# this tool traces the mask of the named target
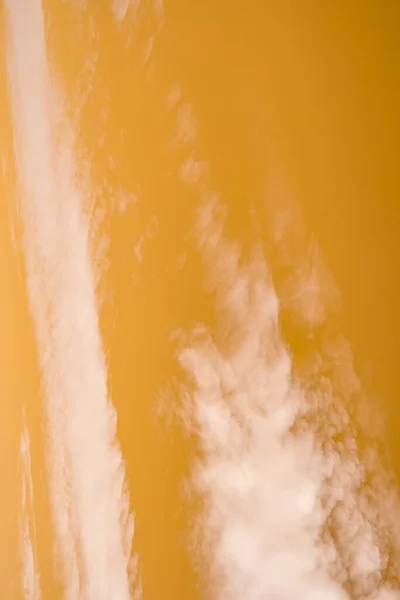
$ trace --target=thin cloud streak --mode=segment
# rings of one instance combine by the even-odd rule
[[[126,486],[124,466],[119,446],[116,441],[116,412],[108,397],[106,368],[97,312],[94,275],[89,252],[88,220],[82,210],[83,197],[77,186],[70,131],[62,118],[62,130],[67,133],[56,145],[53,127],[62,112],[50,80],[46,55],[44,17],[40,0],[6,0],[9,39],[8,74],[14,121],[16,155],[20,184],[26,272],[30,304],[35,324],[43,386],[48,418],[49,454],[48,458],[57,554],[63,573],[66,599],[73,600],[82,597],[88,600],[128,600],[131,595],[129,576],[133,523]]]
[[[24,600],[41,600],[40,583],[40,579],[38,569],[36,549],[36,529],[33,500],[33,490],[31,466],[30,443],[29,432],[25,423],[21,438],[21,446],[20,446],[22,466],[21,507],[20,539],[22,566],[22,588]]]

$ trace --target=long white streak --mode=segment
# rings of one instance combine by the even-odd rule
[[[36,542],[36,530],[33,500],[33,491],[31,467],[30,444],[29,432],[25,423],[24,428],[21,438],[22,480],[22,488],[21,492],[22,508],[20,532],[21,555],[22,561],[22,587],[24,600],[40,600],[41,596],[40,589],[40,584],[35,546]]]
[[[388,528],[395,520],[378,514],[385,506],[371,491],[365,480],[366,467],[361,460],[342,397],[336,397],[338,381],[353,394],[355,373],[348,368],[348,359],[343,366],[337,361],[346,357],[346,341],[330,355],[337,374],[335,378],[317,367],[310,386],[295,378],[292,360],[281,334],[279,322],[279,301],[261,251],[256,252],[253,260],[246,262],[241,259],[239,247],[225,238],[224,231],[224,207],[209,187],[206,164],[198,162],[192,153],[180,169],[180,176],[187,184],[196,186],[202,205],[196,236],[205,260],[209,285],[216,293],[217,329],[213,332],[199,326],[178,353],[180,361],[192,382],[183,390],[181,416],[199,442],[199,455],[194,465],[192,484],[203,502],[197,525],[197,545],[210,570],[210,596],[218,600],[272,600],[394,599],[399,594],[384,577],[388,562]],[[175,142],[190,147],[195,124],[185,107],[177,107],[178,131]],[[296,287],[303,294],[305,283],[313,307],[314,284],[324,284],[312,270],[312,280],[306,282],[301,278]],[[377,482],[385,484],[385,491],[391,498],[385,507],[391,508],[396,503],[387,479],[381,477]],[[310,302],[300,309],[310,321]],[[179,94],[173,104],[179,104]]]
[[[87,221],[82,211],[82,198],[76,185],[71,144],[66,139],[57,147],[52,129],[55,110],[46,57],[44,17],[40,0],[6,0],[10,39],[8,72],[14,119],[16,152],[21,190],[21,213],[23,218],[26,267],[30,302],[36,328],[45,399],[48,413],[49,455],[55,530],[64,571],[67,598],[74,600],[81,597],[87,600],[126,600],[130,597],[129,566],[133,527],[125,481],[125,473],[120,450],[116,442],[116,413],[108,397],[106,367],[99,328],[93,272],[89,252]]]

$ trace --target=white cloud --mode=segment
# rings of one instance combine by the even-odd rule
[[[29,433],[25,422],[21,438],[22,480],[22,503],[21,512],[20,535],[22,566],[22,588],[24,600],[40,600],[41,596],[40,585],[40,579],[38,569],[36,550],[36,527],[33,500],[33,489],[31,467],[30,444]]]
[[[215,293],[217,325],[215,332],[199,325],[188,338],[181,335],[179,359],[191,383],[181,389],[181,403],[176,412],[199,443],[199,453],[193,464],[192,485],[202,501],[194,533],[194,547],[211,575],[209,592],[218,600],[239,600],[346,599],[353,596],[358,599],[397,598],[399,593],[383,582],[390,546],[395,561],[399,550],[399,500],[390,475],[380,466],[378,454],[366,464],[355,440],[345,402],[362,389],[353,369],[350,344],[340,334],[334,340],[325,339],[310,363],[304,379],[297,379],[288,349],[281,335],[278,315],[280,308],[270,273],[260,250],[256,251],[253,260],[246,263],[241,259],[239,247],[224,237],[224,206],[209,186],[206,163],[199,161],[189,147],[189,156],[178,173],[184,182],[194,186],[201,203],[197,231],[198,244],[204,258],[208,288]],[[286,307],[294,313],[299,324],[308,332],[321,325],[339,306],[338,292],[315,243],[303,252],[306,233],[298,212],[283,198],[279,187],[269,191],[280,206],[279,210],[269,214],[272,239],[279,245],[282,264],[293,269],[279,290]],[[182,118],[180,94],[175,94],[169,104]],[[375,484],[373,488],[365,484],[366,467]],[[190,145],[189,137],[180,135],[181,146]],[[335,539],[330,535],[329,526],[335,529]],[[184,131],[190,131],[190,123],[185,123]],[[193,118],[186,110],[185,119]]]
[[[95,277],[90,257],[88,219],[82,208],[84,197],[76,186],[75,167],[71,141],[72,133],[65,125],[56,145],[52,132],[55,116],[62,113],[62,107],[49,78],[45,42],[43,11],[40,0],[6,0],[10,40],[8,70],[14,121],[16,154],[21,194],[21,213],[24,224],[24,246],[29,298],[35,325],[48,419],[50,480],[57,551],[63,563],[67,600],[75,600],[84,588],[87,600],[130,599],[129,564],[133,531],[133,518],[129,511],[129,500],[126,488],[124,464],[116,437],[116,412],[108,396],[106,367],[99,327],[95,289]]]

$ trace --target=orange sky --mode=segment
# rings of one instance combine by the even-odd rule
[[[400,12],[394,1],[385,0],[373,7],[353,0],[341,9],[334,3],[303,2],[294,9],[291,3],[278,4],[211,1],[184,3],[173,0],[166,5],[165,23],[156,35],[150,59],[144,64],[146,45],[157,27],[157,18],[143,2],[132,40],[129,15],[122,24],[115,24],[108,3],[89,2],[87,10],[74,9],[70,3],[46,2],[49,57],[64,91],[77,137],[76,155],[83,171],[89,163],[94,211],[107,210],[99,230],[108,244],[102,258],[103,277],[98,288],[102,301],[100,317],[109,371],[110,391],[118,413],[118,434],[126,461],[133,507],[137,515],[135,541],[146,600],[202,597],[185,545],[189,515],[182,500],[182,478],[188,471],[192,449],[178,426],[167,429],[157,417],[157,398],[179,374],[170,335],[178,326],[188,330],[198,321],[213,325],[213,298],[203,290],[204,275],[192,235],[198,201],[191,187],[184,186],[176,176],[185,153],[172,145],[176,125],[173,111],[168,111],[168,95],[179,84],[182,102],[189,102],[199,124],[195,145],[197,154],[210,164],[210,176],[228,208],[227,231],[241,243],[246,254],[255,237],[254,222],[248,211],[254,204],[262,237],[269,227],[263,196],[267,172],[278,167],[303,212],[306,230],[315,237],[341,294],[340,326],[352,346],[359,375],[372,404],[388,417],[387,439],[397,476],[400,472],[398,409],[398,358],[400,351],[400,290],[397,265],[399,219],[400,87],[397,76],[400,66],[400,47],[397,41]],[[4,598],[20,598],[16,590],[19,575],[17,525],[20,480],[17,467],[22,408],[26,404],[33,446],[32,455],[43,598],[54,594],[43,455],[42,420],[33,335],[20,268],[11,243],[8,213],[15,210],[14,173],[3,33],[1,48],[0,93],[1,152],[6,169],[0,179],[1,272],[3,277],[1,321],[1,477],[4,483],[0,506],[0,587]],[[122,214],[118,202],[130,193],[135,195]],[[296,354],[296,330],[288,328],[287,334]],[[272,255],[272,265],[279,280],[279,263]]]

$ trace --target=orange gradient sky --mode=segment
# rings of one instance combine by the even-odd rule
[[[171,334],[179,328],[189,333],[198,323],[216,326],[215,297],[205,286],[206,274],[194,233],[199,203],[198,189],[179,178],[180,167],[191,154],[207,164],[207,176],[227,210],[225,235],[239,243],[245,257],[250,257],[253,243],[259,240],[268,258],[282,310],[282,331],[300,375],[334,330],[345,335],[354,357],[337,359],[353,362],[364,394],[348,408],[367,441],[375,435],[379,419],[385,422],[382,448],[389,451],[396,478],[400,475],[399,381],[400,331],[400,288],[398,270],[400,213],[398,161],[400,154],[400,46],[398,40],[400,6],[391,0],[378,3],[309,1],[290,3],[164,0],[164,5],[141,1],[135,18],[132,4],[122,22],[115,18],[111,2],[43,2],[48,59],[53,83],[62,91],[66,108],[63,118],[70,122],[75,135],[73,149],[83,204],[91,219],[93,256],[100,276],[97,291],[110,394],[118,415],[117,436],[121,444],[135,519],[134,550],[138,552],[140,576],[145,600],[209,598],[202,585],[208,571],[201,561],[198,569],[186,545],[196,509],[186,499],[184,482],[193,462],[196,447],[168,408],[182,376]],[[17,179],[10,95],[7,78],[7,8],[1,3],[0,101],[1,197],[0,227],[2,288],[0,318],[1,331],[0,474],[0,592],[3,599],[23,598],[20,591],[21,441],[24,409],[30,436],[38,565],[42,598],[61,598],[53,561],[46,451],[48,443],[34,330],[28,305],[17,198]],[[300,267],[307,248],[295,253],[288,268],[281,248],[272,241],[271,226],[282,199],[303,214],[293,226],[318,244],[324,265],[331,275],[340,298],[340,309],[333,308],[311,342],[302,324],[295,321],[285,285],[288,270]],[[277,181],[283,185],[275,199],[265,191]],[[160,398],[168,406],[160,417]]]

